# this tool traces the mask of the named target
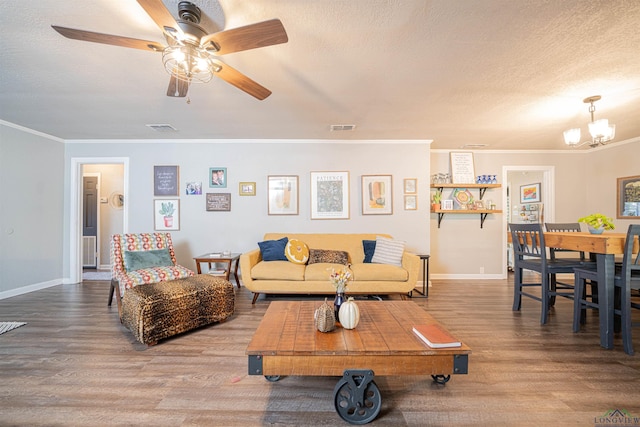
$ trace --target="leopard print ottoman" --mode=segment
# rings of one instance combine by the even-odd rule
[[[233,314],[235,298],[233,285],[225,279],[203,274],[187,278],[153,284],[137,286],[125,292],[122,302],[122,322],[133,334],[139,342],[149,345],[154,345],[160,340],[215,322],[223,321]]]

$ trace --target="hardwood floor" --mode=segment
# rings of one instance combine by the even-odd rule
[[[151,348],[135,342],[132,335],[118,322],[116,305],[107,308],[108,282],[86,282],[75,285],[62,285],[0,301],[0,321],[23,321],[29,324],[0,336],[0,426],[72,426],[133,425],[178,426],[346,425],[334,411],[332,400],[337,377],[286,377],[273,384],[262,377],[248,375],[245,349],[270,300],[263,297],[252,307],[250,293],[243,287],[236,294],[236,313],[224,323],[216,324],[163,341]],[[511,312],[512,288],[509,280],[486,281],[435,281],[427,299],[413,299],[474,350],[469,358],[469,375],[454,375],[446,386],[435,385],[429,377],[375,377],[382,394],[382,411],[372,425],[385,426],[465,425],[470,426],[505,425],[516,426],[597,425],[609,410],[621,409],[638,418],[633,425],[640,425],[640,330],[635,331],[636,357],[624,354],[620,337],[616,336],[614,350],[603,350],[599,345],[596,313],[588,313],[588,323],[578,335],[571,332],[572,302],[561,298],[552,310],[548,325],[539,325],[540,304],[525,298],[521,312]]]

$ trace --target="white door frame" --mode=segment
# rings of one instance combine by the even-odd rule
[[[523,165],[521,166],[502,166],[502,174],[504,181],[502,188],[502,200],[504,205],[503,218],[503,234],[502,238],[504,250],[502,252],[502,269],[505,279],[507,276],[508,266],[507,262],[508,223],[510,212],[507,212],[507,201],[508,172],[543,171],[543,181],[541,184],[541,200],[544,205],[544,216],[545,222],[555,222],[555,166],[531,166]],[[513,199],[513,190],[510,195]]]
[[[69,228],[70,232],[69,249],[69,279],[70,283],[78,283],[82,281],[82,174],[82,166],[85,164],[123,164],[124,173],[123,182],[124,189],[123,190],[125,201],[127,200],[129,189],[129,158],[113,157],[91,157],[87,158],[70,158],[71,169],[70,172]],[[126,233],[128,229],[128,221],[129,213],[128,209],[129,203],[125,203],[123,208],[123,233]]]

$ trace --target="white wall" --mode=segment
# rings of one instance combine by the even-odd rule
[[[8,124],[0,121],[0,299],[59,283],[62,279],[63,203],[64,190],[63,183],[64,147],[61,141]]]
[[[173,142],[113,142],[70,142],[66,144],[66,160],[68,165],[72,158],[112,157],[128,157],[130,166],[130,187],[126,196],[128,205],[130,233],[154,231],[153,201],[153,165],[178,165],[180,186],[180,230],[172,232],[178,262],[194,269],[193,256],[212,251],[229,249],[235,252],[243,252],[255,248],[266,232],[334,232],[338,233],[369,232],[387,233],[406,241],[408,249],[417,253],[429,253],[428,195],[429,191],[429,144],[422,141],[371,142],[291,141]],[[310,171],[350,171],[350,220],[310,220]],[[296,216],[271,216],[267,214],[266,184],[268,175],[298,175],[300,188],[300,214]],[[389,174],[393,176],[393,215],[361,215],[361,175]],[[184,195],[186,182],[203,182],[203,193],[212,192],[231,193],[231,212],[206,212],[205,207],[205,194],[198,196]],[[405,211],[403,203],[403,178],[418,178],[418,210]],[[209,189],[208,184],[209,167],[227,167],[227,189]],[[242,181],[257,182],[256,196],[238,196],[238,184]],[[69,251],[65,250],[65,274],[69,275]],[[70,186],[68,174],[65,178],[65,189]],[[65,245],[69,245],[68,232],[65,236]]]

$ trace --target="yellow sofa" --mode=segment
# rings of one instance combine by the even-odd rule
[[[377,236],[392,238],[386,234],[306,234],[284,233],[266,233],[263,240],[276,240],[286,237],[302,241],[311,249],[340,250],[348,253],[352,277],[347,288],[347,295],[372,295],[405,294],[413,290],[419,280],[420,258],[416,255],[405,251],[402,256],[402,267],[387,264],[363,263],[364,255],[363,240],[376,240]],[[330,268],[341,269],[341,264],[319,263],[304,265],[297,264],[287,261],[262,261],[260,248],[240,255],[240,267],[243,283],[254,295],[253,304],[260,294],[335,294],[335,289],[329,280]]]

